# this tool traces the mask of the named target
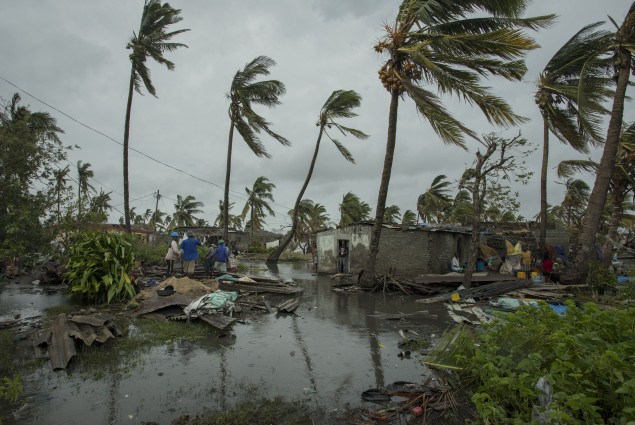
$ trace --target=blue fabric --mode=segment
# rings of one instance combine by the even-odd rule
[[[224,244],[220,244],[215,250],[213,256],[214,260],[217,262],[224,263],[228,261],[228,249]]]
[[[183,249],[183,254],[182,259],[187,261],[188,260],[195,260],[199,258],[197,246],[202,246],[202,243],[194,237],[189,237],[182,241],[180,245],[181,249]]]

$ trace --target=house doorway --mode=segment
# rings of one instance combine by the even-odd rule
[[[350,259],[349,250],[349,240],[338,240],[336,254],[337,252],[337,273],[345,273],[349,271],[349,257]]]

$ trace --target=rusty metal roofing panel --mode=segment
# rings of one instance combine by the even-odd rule
[[[175,305],[180,306],[186,306],[199,297],[188,296],[180,294],[175,294],[169,296],[161,297],[159,296],[147,299],[142,301],[140,309],[134,312],[133,316],[138,316],[158,310],[167,307]]]

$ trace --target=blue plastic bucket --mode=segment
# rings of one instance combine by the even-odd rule
[[[485,262],[481,260],[478,260],[476,263],[475,267],[475,271],[479,272],[480,271],[484,271],[485,267]]]

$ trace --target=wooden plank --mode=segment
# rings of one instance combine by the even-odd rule
[[[217,314],[205,314],[198,316],[198,318],[215,327],[222,330],[226,328],[231,323],[237,319],[231,318],[223,315]]]
[[[462,283],[464,276],[463,274],[451,274],[447,275],[422,275],[415,278],[413,283],[422,284],[430,284],[434,283],[443,284],[458,284]],[[473,275],[471,279],[471,283],[483,283],[504,281],[517,280],[516,276],[496,274],[489,274],[487,275]]]
[[[249,284],[238,282],[222,281],[220,287],[223,289],[228,289],[236,291],[242,290],[250,292],[266,292],[288,294],[294,294],[301,293],[304,291],[301,287],[278,286],[262,284],[258,284],[250,283]]]
[[[263,303],[269,313],[273,313],[273,310],[269,301],[268,300],[264,300]]]

